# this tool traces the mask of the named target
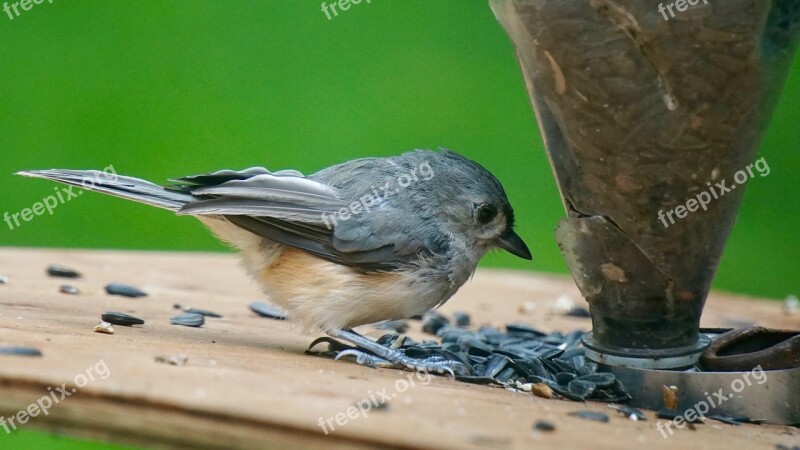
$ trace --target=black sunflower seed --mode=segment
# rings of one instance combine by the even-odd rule
[[[76,295],[80,293],[79,289],[76,287],[69,285],[61,285],[59,289],[60,292],[65,294],[72,295]]]
[[[592,318],[589,310],[583,307],[576,306],[571,309],[565,313],[566,316],[584,318]]]
[[[510,361],[508,357],[502,355],[494,354],[489,357],[484,374],[484,376],[495,378],[504,370]]]
[[[144,292],[133,286],[121,283],[109,283],[105,288],[106,292],[110,295],[114,295],[135,298],[147,296],[148,294]]]
[[[613,373],[600,372],[590,374],[581,376],[577,378],[578,380],[591,382],[597,386],[597,387],[604,388],[612,386],[616,380],[616,379]]]
[[[33,357],[42,356],[41,351],[37,349],[32,347],[16,346],[9,346],[7,347],[0,347],[0,355],[5,355],[26,356]]]
[[[375,328],[394,331],[398,333],[404,333],[408,331],[409,327],[408,323],[402,320],[395,320],[393,321],[385,321],[374,324]]]
[[[373,410],[385,410],[389,409],[389,404],[388,402],[384,400],[379,400],[381,401],[373,401],[371,402]]]
[[[455,325],[461,327],[467,327],[471,325],[471,319],[469,314],[465,312],[454,312],[452,315]]]
[[[439,330],[450,323],[449,319],[442,314],[436,311],[426,311],[422,318],[423,324],[422,328],[423,332],[431,334],[436,335]]]
[[[115,312],[110,312],[102,313],[101,318],[103,321],[122,326],[141,325],[145,323],[142,319],[123,313]]]
[[[555,425],[550,422],[543,420],[539,420],[534,423],[533,427],[535,430],[542,431],[550,432],[555,430]]]
[[[514,367],[507,367],[502,371],[495,377],[498,382],[505,383],[512,381],[516,378],[520,378],[516,374]]]
[[[187,313],[199,314],[203,316],[215,318],[222,318],[223,316],[217,313],[208,310],[192,308],[189,308],[184,311]]]
[[[578,417],[583,419],[601,422],[609,422],[609,418],[606,414],[594,411],[586,410],[581,410],[568,413],[568,415]]]
[[[9,278],[5,276],[1,275],[0,276],[0,285],[3,285],[8,283],[9,282]]]
[[[572,381],[576,379],[576,375],[574,373],[564,372],[561,372],[557,373],[555,378],[557,383],[560,385],[565,386],[569,384]]]
[[[474,384],[488,385],[489,384],[499,384],[494,378],[482,376],[472,376],[456,375],[455,379],[464,382]]]
[[[81,278],[82,276],[80,273],[72,269],[56,264],[53,264],[47,267],[47,271],[48,275],[53,277],[72,278]]]
[[[390,347],[396,342],[400,335],[396,333],[389,333],[383,335],[376,340],[377,343],[381,345],[386,347]]]
[[[250,310],[262,317],[269,318],[277,320],[286,320],[285,314],[279,309],[271,305],[261,302],[254,302],[249,305]]]
[[[191,327],[200,327],[204,324],[205,320],[203,315],[192,313],[185,313],[172,317],[170,320],[171,324],[184,326]]]
[[[596,388],[595,384],[587,381],[583,381],[579,379],[575,379],[568,383],[567,387],[570,392],[575,395],[579,397],[584,399],[590,396],[594,392]]]
[[[542,332],[539,330],[529,325],[520,323],[506,324],[506,329],[507,333],[512,334],[530,335],[534,337],[538,338],[546,336],[546,333]]]
[[[709,415],[708,418],[715,420],[728,424],[736,426],[743,424],[762,424],[765,420],[757,419],[751,419],[747,417],[743,416],[737,417],[732,417],[717,415]]]

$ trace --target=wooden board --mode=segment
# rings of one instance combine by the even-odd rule
[[[0,345],[26,345],[42,349],[42,358],[0,356],[0,415],[8,418],[62,384],[77,391],[21,426],[129,443],[167,447],[272,448],[550,448],[682,448],[717,449],[724,448],[773,449],[776,444],[800,444],[800,430],[783,426],[731,426],[711,421],[692,430],[684,429],[666,439],[656,430],[657,419],[650,412],[648,421],[636,423],[614,413],[604,404],[549,400],[499,388],[464,384],[445,377],[417,378],[408,372],[370,368],[303,354],[315,335],[304,335],[290,323],[259,318],[246,307],[253,300],[263,300],[254,282],[245,277],[234,256],[226,254],[0,249],[0,274],[8,276],[11,282],[0,287]],[[581,298],[571,279],[564,277],[482,269],[442,310],[446,313],[459,310],[471,313],[475,324],[499,326],[519,320],[546,330],[590,329],[590,320],[553,315],[549,309],[560,295]],[[751,321],[773,327],[800,328],[800,316],[783,315],[780,303],[712,293],[703,320],[703,326],[729,326]],[[209,319],[201,329],[169,325],[174,303],[212,310],[225,316],[221,319]],[[109,310],[133,314],[146,320],[145,326],[115,328],[114,336],[92,332],[102,313]],[[388,409],[352,414],[342,426],[337,424],[357,402],[379,396],[380,391],[391,397]],[[106,295],[103,287],[111,281],[128,282],[150,293],[139,300]],[[47,277],[44,269],[53,262],[80,270],[85,276],[77,281]],[[610,414],[610,423],[596,423],[566,415],[581,408]],[[173,366],[155,362],[156,355],[188,354],[187,365]],[[541,418],[556,425],[555,432],[533,432],[532,424]],[[95,377],[84,386],[75,388],[76,377],[92,366]],[[83,291],[78,297],[58,293],[60,284],[73,284]],[[326,435],[319,423],[331,418],[335,429]],[[423,338],[418,322],[412,322],[412,337]],[[370,326],[360,330],[375,338],[382,333]],[[519,312],[525,303],[536,305],[532,312]],[[5,433],[0,427],[0,448]]]

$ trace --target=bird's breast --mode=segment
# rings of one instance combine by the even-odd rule
[[[450,284],[445,277],[431,276],[431,269],[410,268],[392,272],[380,272],[362,273],[351,268],[324,260],[297,249],[284,247],[278,257],[258,273],[257,278],[273,301],[287,310],[292,319],[300,322],[308,329],[318,328],[324,331],[350,328],[361,325],[387,320],[403,319],[425,312],[449,297]]]

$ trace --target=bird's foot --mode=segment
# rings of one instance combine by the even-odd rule
[[[356,345],[359,349],[349,349],[338,353],[335,360],[348,356],[355,356],[358,364],[374,367],[390,367],[401,368],[416,371],[424,371],[442,374],[447,373],[454,377],[458,375],[468,375],[472,372],[466,365],[461,362],[448,359],[438,355],[433,355],[422,358],[413,358],[406,355],[402,349],[394,349],[381,345],[350,330],[337,330],[328,333],[334,338],[341,339]]]
[[[395,366],[392,362],[374,355],[355,349],[350,349],[339,352],[334,359],[337,360],[350,356],[354,356],[357,364],[373,368],[394,368]]]

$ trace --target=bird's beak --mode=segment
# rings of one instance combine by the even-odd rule
[[[527,246],[524,242],[513,230],[509,229],[498,240],[498,246],[514,255],[527,260],[532,260],[532,256]]]

